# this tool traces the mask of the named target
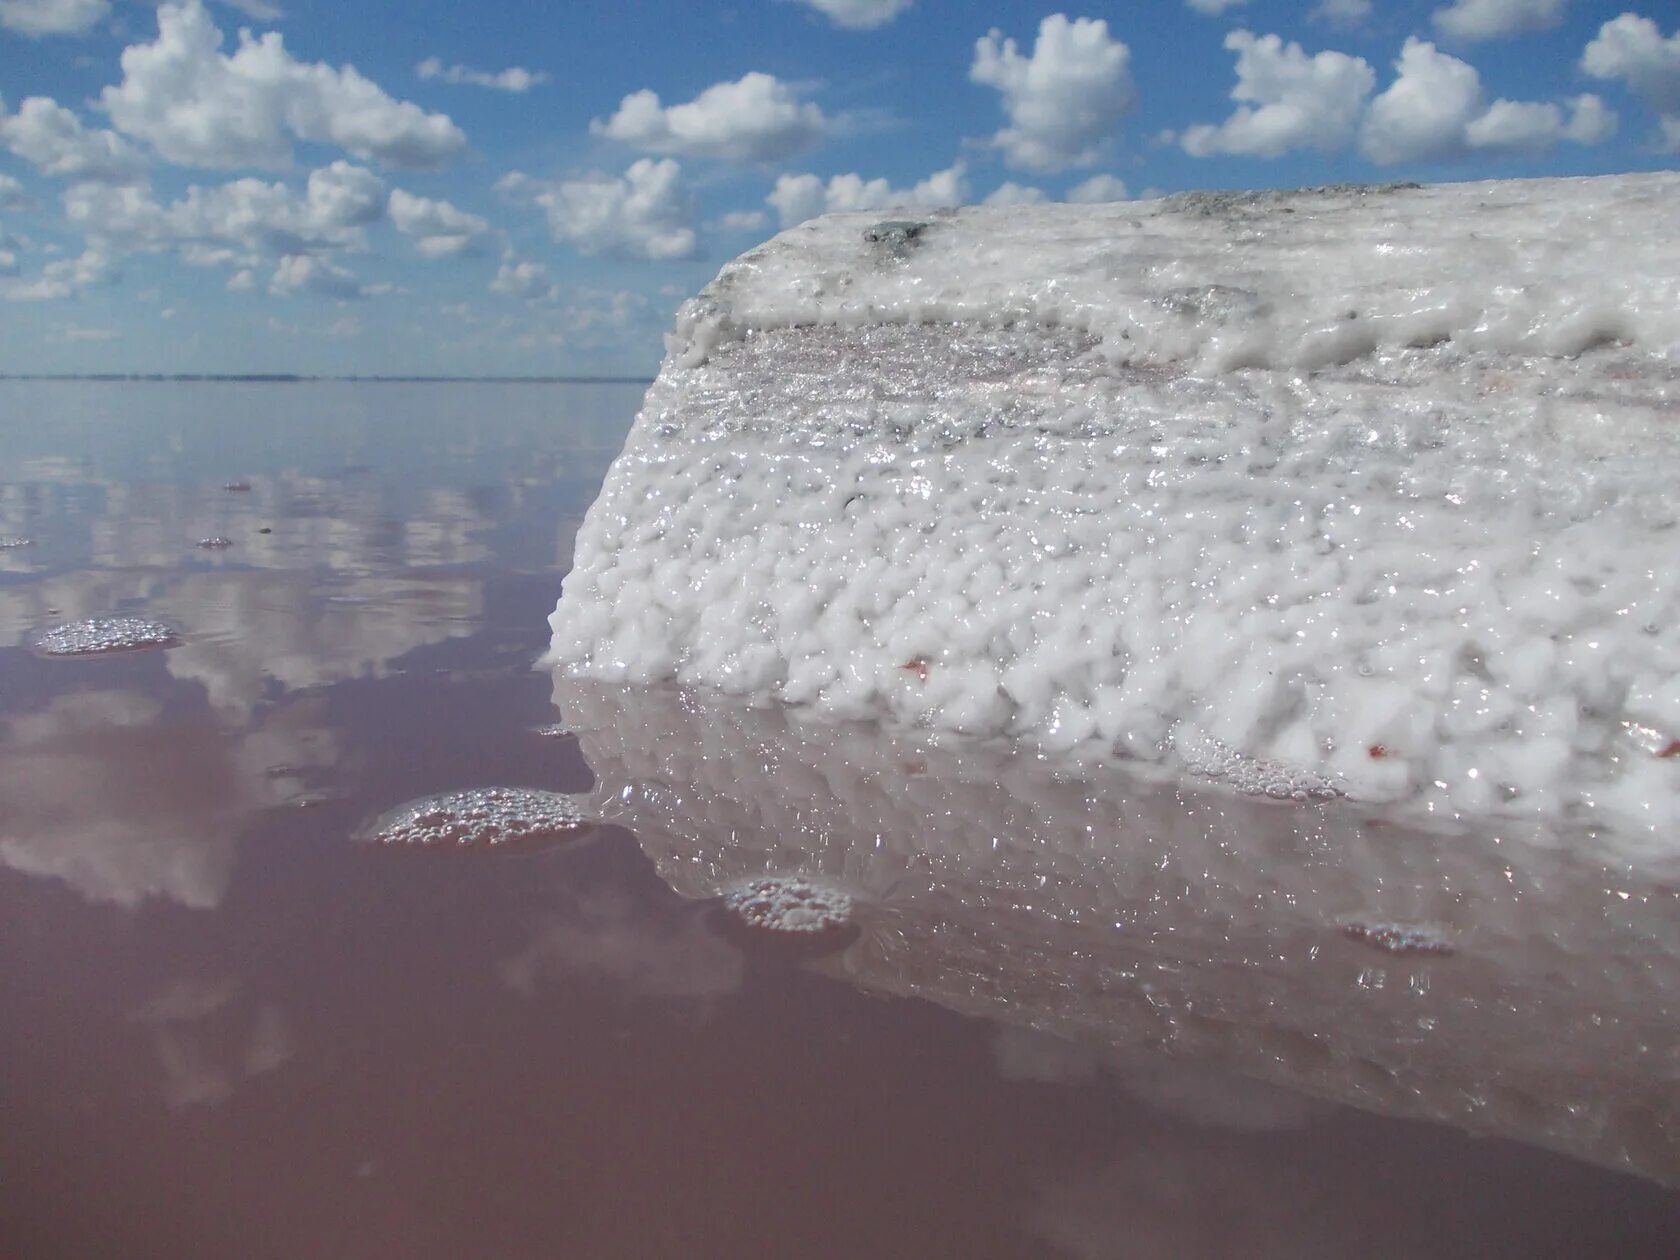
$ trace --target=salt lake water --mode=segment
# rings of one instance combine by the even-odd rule
[[[1341,802],[1256,802],[1093,770],[1077,777],[1015,750],[815,721],[697,693],[555,679],[536,667],[578,526],[630,424],[643,387],[617,384],[0,382],[0,540],[0,659],[0,1257],[354,1257],[734,1257],[1673,1256],[1680,1222],[1680,886],[1673,871],[1504,835],[1430,835]],[[370,824],[423,797],[509,809],[558,798],[477,792],[495,787],[561,795],[555,819],[492,844],[483,817],[389,845]],[[66,658],[41,651],[43,635],[89,618],[133,618],[174,632],[151,648]],[[731,911],[779,896],[826,930],[782,935]]]

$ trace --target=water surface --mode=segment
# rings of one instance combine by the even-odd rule
[[[0,1257],[343,1257],[1043,1257],[1672,1255],[1680,1221],[1676,1127],[1680,897],[1672,875],[1467,836],[1450,845],[1323,807],[1273,807],[1061,774],[1001,750],[953,750],[861,728],[820,728],[690,695],[577,688],[533,669],[579,521],[639,401],[633,385],[0,383],[0,535],[30,540],[0,555]],[[510,849],[381,848],[356,839],[367,820],[415,798],[494,784],[585,794],[607,821],[580,836]],[[764,872],[817,874],[856,893],[862,926],[838,954],[779,949],[720,929],[716,893]],[[93,616],[138,616],[174,627],[178,646],[79,659],[44,658],[31,647],[50,625]],[[1427,926],[1444,948],[1393,952],[1350,927]]]

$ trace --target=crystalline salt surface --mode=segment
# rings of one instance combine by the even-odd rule
[[[728,892],[723,899],[724,908],[748,928],[778,934],[814,935],[843,931],[852,925],[853,902],[849,895],[832,887],[800,877],[767,876],[752,880]]]
[[[47,655],[69,656],[173,646],[179,641],[176,632],[164,624],[135,617],[115,617],[90,619],[54,627],[45,632],[37,642],[37,649]]]
[[[1133,758],[1287,798],[1341,794],[1434,827],[1498,817],[1583,825],[1657,852],[1680,836],[1680,758],[1659,755],[1680,740],[1680,576],[1670,542],[1680,517],[1680,241],[1667,226],[1680,174],[1245,195],[1088,207],[978,208],[934,216],[906,256],[883,259],[868,216],[832,215],[783,234],[734,263],[679,313],[661,374],[585,522],[555,615],[549,661],[580,677],[687,685],[863,718],[1018,741],[1051,754]],[[1625,738],[1631,724],[1652,733],[1640,757]]]
[[[0,550],[14,549],[29,546],[31,541],[27,538],[14,536],[0,536]]]
[[[361,838],[382,845],[405,846],[491,847],[514,846],[579,832],[591,822],[573,798],[559,793],[525,788],[487,787],[442,794],[409,802],[379,817],[361,832]]]
[[[219,536],[202,539],[196,543],[197,548],[208,550],[219,550],[229,548],[233,545],[231,540]]]

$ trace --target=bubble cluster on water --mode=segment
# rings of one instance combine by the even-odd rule
[[[549,723],[531,728],[532,733],[542,738],[553,739],[565,738],[574,734],[570,727],[560,723]]]
[[[360,838],[380,845],[406,847],[507,848],[576,836],[592,822],[573,797],[554,792],[528,788],[482,787],[430,796],[406,803],[380,816],[360,832]]]
[[[1450,955],[1456,952],[1452,945],[1438,929],[1422,925],[1348,923],[1343,926],[1343,933],[1352,940],[1390,953],[1405,954]]]
[[[16,536],[0,535],[0,550],[8,550],[31,546],[31,539],[24,537]]]
[[[852,896],[838,889],[802,876],[763,876],[744,882],[724,894],[722,907],[742,926],[757,932],[804,937],[814,937],[848,932],[854,925]]]
[[[1217,738],[1181,725],[1173,733],[1173,746],[1192,773],[1226,782],[1245,794],[1300,802],[1333,799],[1344,794],[1335,780],[1310,770],[1278,761],[1253,757],[1240,752]]]
[[[196,548],[208,550],[220,550],[229,548],[233,546],[232,541],[223,537],[217,536],[201,539],[196,544]]]
[[[49,628],[36,642],[37,650],[47,655],[62,656],[84,655],[172,646],[180,642],[177,633],[166,624],[141,618],[127,616],[88,619]]]

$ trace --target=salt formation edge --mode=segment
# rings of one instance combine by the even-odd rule
[[[1680,174],[1195,196],[1102,207],[971,208],[910,225],[839,214],[791,230],[736,260],[679,313],[662,370],[583,527],[552,625],[551,665],[580,676],[639,682],[672,680],[746,697],[1027,743],[1069,757],[1127,757],[1280,797],[1348,796],[1439,823],[1506,817],[1614,831],[1624,844],[1669,852],[1680,807],[1680,570],[1672,561],[1680,483],[1680,237],[1666,226]]]

